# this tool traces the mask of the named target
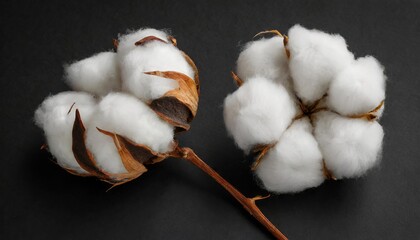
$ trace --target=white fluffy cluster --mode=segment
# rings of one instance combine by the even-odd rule
[[[177,71],[193,77],[195,73],[185,59],[182,52],[171,44],[155,40],[136,46],[136,42],[148,36],[154,36],[164,41],[168,41],[166,32],[150,29],[141,29],[120,36],[117,52],[103,52],[86,59],[65,66],[65,77],[67,82],[76,92],[70,92],[60,93],[45,100],[35,112],[35,120],[37,125],[44,130],[49,151],[55,156],[59,165],[68,170],[82,174],[87,172],[80,167],[75,158],[72,151],[72,130],[75,118],[75,110],[78,109],[86,130],[86,146],[93,155],[99,167],[106,172],[118,174],[127,172],[121,160],[112,138],[98,131],[98,128],[121,135],[138,144],[146,145],[155,151],[163,153],[170,150],[174,136],[174,127],[161,119],[157,115],[147,104],[151,100],[161,97],[168,91],[178,87],[178,83],[174,80],[143,74],[148,71]]]
[[[329,34],[316,30],[309,30],[299,25],[295,25],[288,32],[289,39],[285,48],[282,36],[257,40],[247,44],[237,60],[237,73],[243,82],[237,91],[227,96],[224,105],[224,115],[226,127],[239,147],[247,152],[256,147],[263,145],[272,146],[264,153],[254,172],[267,190],[278,193],[297,192],[320,185],[330,172],[336,179],[361,176],[378,162],[382,146],[383,130],[378,122],[362,117],[379,106],[382,106],[372,113],[379,117],[384,109],[381,103],[385,98],[385,80],[384,69],[376,59],[370,56],[355,59],[353,54],[348,49],[344,38],[336,34]],[[298,107],[299,101],[307,108]],[[312,110],[307,110],[321,100]],[[286,50],[290,52],[290,58],[287,57]]]

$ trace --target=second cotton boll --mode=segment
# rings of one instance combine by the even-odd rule
[[[361,176],[378,163],[382,148],[383,130],[380,124],[376,121],[382,113],[385,99],[385,78],[384,69],[374,57],[369,56],[356,59],[348,49],[344,38],[337,34],[330,34],[315,30],[306,29],[298,24],[289,30],[289,41],[281,41],[286,36],[276,36],[270,39],[265,38],[248,43],[239,56],[237,64],[240,88],[225,99],[224,110],[226,128],[233,137],[238,146],[247,153],[251,150],[257,153],[253,166],[253,170],[264,188],[272,192],[281,193],[293,193],[318,186],[326,179],[341,179]],[[266,85],[266,90],[260,89],[263,81],[274,84]],[[271,33],[279,33],[275,31],[267,31]],[[263,80],[255,81],[263,76]]]

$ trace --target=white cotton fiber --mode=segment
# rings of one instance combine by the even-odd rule
[[[158,152],[166,152],[170,149],[173,139],[173,127],[158,117],[154,111],[149,108],[146,104],[133,96],[122,93],[110,93],[102,99],[98,105],[97,109],[88,125],[86,144],[88,148],[94,156],[100,168],[111,173],[124,173],[126,170],[121,160],[112,138],[98,131],[97,127],[107,131],[119,134],[139,144],[143,144]]]
[[[275,142],[279,139],[281,135],[291,122],[296,112],[295,106],[293,102],[284,87],[273,82],[265,78],[260,77],[256,77],[248,80],[235,92],[227,96],[224,103],[224,118],[226,127],[240,148],[247,152],[256,144],[267,144]]]
[[[88,122],[96,106],[96,101],[90,94],[79,92],[63,92],[56,95],[46,98],[35,112],[35,121],[37,125],[44,130],[45,135],[48,147],[48,149],[56,159],[58,164],[64,168],[75,171],[79,173],[88,173],[81,168],[74,157],[72,150],[72,130],[75,118],[75,110],[78,109],[84,122]]]
[[[268,39],[264,38],[259,40],[250,42],[246,45],[244,49],[240,54],[237,61],[237,74],[243,81],[247,81],[250,78],[258,76],[264,77],[270,80],[283,84],[287,89],[290,88],[288,61],[285,51],[283,42],[283,38],[279,36],[276,36]]]
[[[332,79],[342,70],[354,61],[354,57],[352,53],[348,51],[345,40],[339,35],[332,35],[316,30],[309,30],[299,25],[296,25],[289,30],[288,34],[289,38],[288,47],[290,51],[290,61],[289,66],[295,90],[298,96],[302,99],[304,103],[311,103],[322,97],[326,93]]]
[[[142,45],[138,46],[123,56],[121,56],[120,65],[122,80],[122,86],[123,90],[128,92],[145,101],[156,99],[162,96],[168,91],[172,90],[178,87],[178,83],[174,80],[146,74],[144,72],[157,71],[174,71],[182,73],[194,79],[194,71],[185,59],[181,51],[171,44],[163,43],[159,41],[153,41]],[[118,54],[120,54],[120,50],[118,50]]]
[[[134,45],[136,42],[146,37],[150,36],[154,36],[163,40],[164,41],[168,41],[167,39],[168,35],[166,32],[150,28],[144,28],[134,31],[130,31],[126,34],[122,35],[119,36],[118,41],[119,41],[118,48],[118,56],[121,57],[125,56],[127,54],[134,49],[138,47]]]
[[[85,91],[100,96],[106,95],[108,92],[119,90],[121,86],[117,61],[117,55],[113,52],[103,52],[93,56],[65,66],[65,77],[68,84],[76,91]]]
[[[302,191],[308,188],[319,186],[324,180],[322,161],[322,156],[317,143],[312,134],[312,127],[307,117],[294,122],[284,133],[276,145],[271,149],[267,153],[262,159],[255,172],[258,177],[262,182],[264,188],[271,192],[284,193],[297,192]]]
[[[338,74],[331,84],[328,94],[328,106],[333,110],[343,115],[352,115],[365,113],[370,111],[377,107],[385,97],[385,82],[386,78],[384,74],[384,69],[374,57],[370,56],[358,59],[351,65]]]
[[[315,136],[317,140],[324,158],[327,168],[332,171],[333,175],[338,179],[343,178],[357,177],[362,175],[377,163],[380,157],[382,141],[384,135],[382,127],[377,121],[369,121],[362,119],[355,119],[347,118],[331,112],[324,111],[316,114],[315,121]]]

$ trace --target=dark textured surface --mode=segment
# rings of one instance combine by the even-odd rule
[[[270,2],[216,1],[182,3],[178,1],[134,1],[105,3],[101,1],[64,1],[60,3],[23,2],[1,3],[1,65],[1,135],[2,157],[0,163],[0,239],[270,239],[269,235],[219,186],[187,162],[171,159],[154,166],[141,178],[105,193],[107,185],[94,179],[72,176],[49,161],[49,155],[39,150],[43,140],[42,132],[33,125],[32,120],[34,108],[48,95],[69,89],[62,80],[62,64],[86,57],[96,52],[112,48],[112,38],[129,28],[145,26],[171,28],[180,46],[197,62],[202,83],[199,111],[190,131],[182,134],[181,143],[192,148],[212,166],[248,196],[266,193],[255,184],[243,155],[226,135],[222,117],[222,104],[224,96],[236,89],[228,73],[233,67],[241,45],[259,31],[273,28],[285,31],[295,23],[328,31],[341,33],[357,56],[373,54],[385,65],[388,77],[386,109],[381,121],[386,132],[382,164],[364,178],[324,183],[321,187],[293,195],[274,196],[258,203],[262,210],[290,239],[418,239],[420,234],[420,182],[418,177],[420,170],[420,112],[419,49],[420,29],[419,14],[420,4],[413,1],[274,1]]]

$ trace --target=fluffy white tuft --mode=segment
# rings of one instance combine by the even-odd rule
[[[296,112],[295,105],[284,87],[262,77],[256,77],[248,80],[235,92],[227,96],[224,103],[224,118],[227,129],[233,137],[238,146],[245,151],[249,151],[255,144],[266,144],[275,142],[279,139],[281,135],[291,122]]]
[[[141,40],[130,36],[132,37],[122,37],[118,49],[118,53],[120,60],[120,65],[122,81],[122,86],[123,90],[128,92],[145,101],[156,99],[162,96],[167,92],[178,87],[178,83],[174,80],[146,74],[143,72],[156,71],[174,71],[183,73],[192,78],[194,77],[194,71],[185,59],[181,51],[171,44],[163,43],[159,41],[152,41],[141,46],[132,47],[128,53],[125,48],[120,48],[121,44],[126,45],[125,41],[129,41],[134,46],[134,39]],[[147,29],[138,32],[134,35],[147,36],[151,34],[161,32],[156,30]],[[145,30],[147,34],[143,33]]]
[[[255,41],[249,42],[239,56],[237,62],[237,73],[240,78],[245,81],[253,77],[260,76],[283,84],[286,88],[290,88],[288,62],[283,43],[283,37],[278,36],[266,39],[265,38]]]
[[[110,93],[102,99],[98,105],[97,110],[88,125],[86,137],[86,144],[88,148],[92,153],[100,168],[111,173],[122,173],[126,172],[112,138],[98,131],[97,127],[101,129],[119,134],[139,144],[143,144],[158,152],[166,152],[170,149],[173,139],[173,127],[158,117],[154,111],[149,108],[146,104],[133,96],[122,93]]]
[[[144,28],[134,31],[128,31],[128,33],[123,35],[120,35],[118,39],[119,43],[118,48],[118,53],[119,57],[123,56],[127,54],[134,49],[138,47],[134,45],[136,42],[148,36],[154,36],[159,38],[165,41],[167,41],[168,34],[166,32],[158,30],[151,28]]]
[[[331,112],[324,111],[316,114],[315,121],[315,136],[317,140],[324,158],[327,168],[332,171],[333,175],[338,178],[348,178],[361,176],[378,162],[382,146],[382,140],[384,135],[382,127],[379,123],[375,121],[371,122],[363,119],[350,119]]]
[[[64,168],[72,170],[81,173],[88,173],[81,168],[74,157],[72,150],[72,130],[75,118],[75,110],[78,109],[80,111],[83,121],[88,122],[96,106],[96,101],[90,94],[79,92],[63,92],[56,95],[46,98],[35,112],[35,122],[39,127],[43,129],[47,141],[48,149],[56,159],[58,164]]]
[[[288,47],[291,53],[289,66],[291,75],[293,79],[294,87],[298,96],[302,99],[304,103],[311,103],[322,97],[326,93],[332,79],[342,70],[354,61],[354,57],[352,53],[348,51],[345,40],[339,35],[332,35],[316,30],[309,30],[299,25],[295,25],[288,32],[289,38]]]
[[[85,91],[97,95],[102,96],[114,90],[119,90],[121,86],[117,61],[116,53],[112,52],[103,52],[93,56],[65,66],[65,77],[68,84],[76,91]]]
[[[263,158],[257,168],[256,174],[262,182],[265,188],[269,191],[280,193],[298,192],[309,188],[318,186],[324,181],[324,177],[322,167],[322,156],[317,143],[312,134],[312,126],[307,117],[294,122],[284,133],[277,144],[271,149],[267,153]]]
[[[378,106],[385,97],[385,82],[386,78],[384,74],[384,69],[374,57],[369,56],[367,57],[357,59],[354,63],[341,72],[332,82],[328,94],[328,104],[330,108],[343,115],[350,115],[366,113]]]

